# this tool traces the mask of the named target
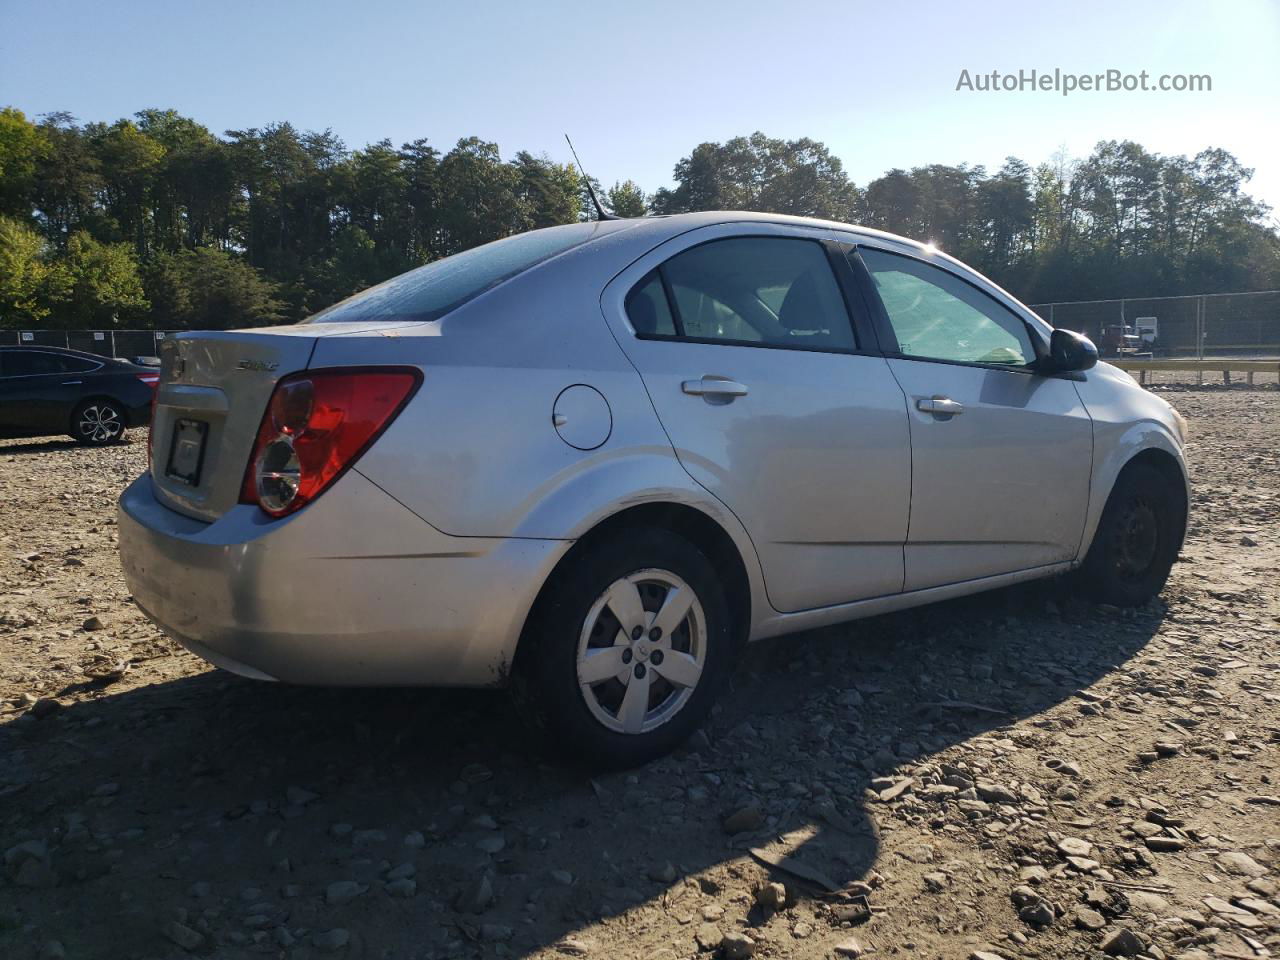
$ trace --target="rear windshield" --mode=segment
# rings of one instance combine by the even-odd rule
[[[573,224],[514,235],[435,261],[356,294],[314,315],[303,323],[334,323],[356,321],[431,321],[441,317],[487,290],[551,257],[584,243],[593,237],[594,231]]]

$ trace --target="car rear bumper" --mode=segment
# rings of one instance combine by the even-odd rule
[[[118,509],[120,554],[128,585],[138,606],[170,636],[213,664],[253,678],[322,685],[486,685],[503,681],[526,616],[542,583],[571,542],[509,538],[459,538],[437,531],[356,471],[351,471],[320,499],[287,519],[273,520],[254,506],[237,505],[211,524],[178,514],[156,500],[149,474],[137,479],[122,495]]]

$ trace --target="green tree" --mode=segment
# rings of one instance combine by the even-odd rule
[[[66,255],[58,265],[66,274],[65,289],[54,305],[54,315],[61,325],[77,328],[109,327],[139,321],[150,305],[144,294],[137,261],[127,243],[103,244],[84,232],[76,232],[69,240]]]
[[[441,254],[450,254],[510,235],[518,230],[519,218],[517,195],[520,174],[512,166],[502,163],[497,144],[471,137],[462,139],[441,161],[439,167],[440,205],[440,230],[443,242]]]
[[[0,327],[12,328],[36,325],[44,321],[51,311],[51,304],[66,295],[67,274],[55,263],[51,263],[47,255],[46,243],[39,233],[16,219],[0,216]]]
[[[675,185],[648,196],[631,180],[607,190],[551,157],[520,151],[504,162],[496,143],[465,137],[444,155],[423,138],[394,149],[385,139],[351,152],[331,131],[302,131],[285,122],[218,135],[174,110],[143,109],[131,119],[81,125],[67,113],[44,114],[36,124],[12,107],[0,110],[0,216],[6,215],[6,311],[23,322],[101,323],[116,315],[213,326],[300,318],[351,292],[412,267],[515,232],[595,217],[584,188],[592,182],[606,207],[621,216],[717,209],[748,209],[860,222],[936,243],[1032,302],[1280,287],[1280,239],[1268,208],[1247,193],[1252,172],[1225,150],[1209,148],[1192,157],[1157,155],[1130,141],[1104,141],[1080,161],[1059,154],[1033,168],[1012,156],[993,174],[977,166],[933,164],[885,173],[859,191],[824,145],[808,138],[787,140],[755,135],[699,144],[674,166]],[[144,271],[152,312],[146,314],[127,280],[129,262]],[[216,281],[231,285],[220,301]]]
[[[152,321],[155,326],[188,329],[225,329],[280,323],[284,306],[277,297],[278,289],[244,260],[230,253],[209,247],[158,256],[146,269],[146,290],[152,305]]]
[[[517,219],[518,228],[522,230],[533,229],[575,222],[580,217],[580,178],[572,166],[555,163],[545,156],[537,157],[525,151],[519,151],[512,164],[518,178],[515,188],[515,198],[518,206]]]
[[[49,242],[64,251],[71,235],[78,229],[85,229],[99,237],[111,235],[115,231],[101,205],[102,187],[98,158],[82,128],[66,113],[54,113],[41,118],[40,130],[49,147],[38,166],[32,191],[31,202]]]
[[[345,224],[336,230],[332,255],[321,270],[312,278],[316,302],[327,304],[340,300],[402,271],[394,268],[388,269],[373,240],[363,228],[354,224]]]
[[[1052,159],[1037,166],[1033,174],[1031,190],[1033,211],[1032,238],[1033,248],[1039,251],[1058,248],[1069,248],[1075,236],[1078,212],[1077,207],[1078,192],[1073,189],[1074,170],[1077,165],[1060,149]]]
[[[0,109],[0,215],[9,214],[26,220],[32,213],[32,194],[38,166],[48,149],[48,143],[38,127],[28,121],[22,111],[9,107]]]
[[[611,212],[620,217],[627,218],[644,217],[648,212],[648,198],[638,184],[631,180],[625,182],[617,183],[608,191],[607,204]]]
[[[345,210],[348,223],[359,228],[382,250],[407,261],[407,251],[411,242],[411,212],[406,199],[408,184],[401,154],[393,148],[387,139],[352,153],[348,161],[343,165],[339,201]]]
[[[91,125],[87,131],[91,146],[97,156],[102,186],[102,196],[105,212],[117,229],[116,235],[104,239],[129,241],[140,259],[146,257],[151,247],[154,225],[153,195],[156,182],[163,169],[165,146],[150,137],[130,120],[120,120],[108,127],[102,124]]]
[[[163,162],[152,183],[149,195],[151,242],[156,250],[171,251],[203,245],[228,246],[231,240],[230,229],[231,215],[240,197],[226,145],[202,125],[171,110],[146,109],[136,114],[138,130],[164,148]]]
[[[1028,164],[1015,157],[1009,157],[995,175],[976,183],[977,233],[988,263],[1010,268],[1017,264],[1031,249],[1034,210],[1031,192],[1031,170]]]
[[[912,175],[895,167],[867,185],[864,197],[865,223],[870,226],[911,236],[921,236],[924,229],[921,188]]]
[[[414,263],[424,263],[441,255],[440,210],[441,202],[439,176],[440,153],[423,138],[402,146],[400,153],[406,192],[405,201],[409,210],[410,228],[408,255]]]
[[[737,137],[723,144],[703,143],[675,165],[676,189],[659,189],[652,200],[655,213],[672,213],[711,209],[732,209],[791,214],[841,220],[851,219],[859,203],[859,192],[848,179],[838,158],[831,155],[826,146],[809,138],[787,141],[771,138],[758,131],[749,137]]]
[[[1149,251],[1152,245],[1154,222],[1159,219],[1161,160],[1132,141],[1105,141],[1098,144],[1093,152],[1082,164],[1077,174],[1088,231],[1096,250],[1111,258]]]

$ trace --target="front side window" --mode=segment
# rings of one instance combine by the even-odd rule
[[[956,362],[1024,366],[1037,358],[1026,324],[1008,309],[949,272],[913,258],[862,247],[858,252],[872,277],[903,356]]]
[[[3,356],[3,368],[0,372],[5,376],[25,376],[64,373],[68,369],[63,358],[58,355],[36,350],[19,349],[5,352]]]
[[[856,345],[849,316],[822,244],[800,238],[738,237],[708,242],[678,254],[642,280],[627,298],[628,315],[638,336],[671,335],[693,340],[826,350],[854,349]]]

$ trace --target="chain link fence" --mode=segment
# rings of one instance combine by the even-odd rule
[[[1030,305],[1049,325],[1077,330],[1103,346],[1117,330],[1134,333],[1142,337],[1142,351],[1156,357],[1204,357],[1209,356],[1280,357],[1280,290],[1257,292],[1046,303]],[[157,355],[159,343],[174,330],[0,330],[0,344],[60,346],[108,356],[127,358]]]
[[[1031,304],[1031,308],[1053,326],[1080,331],[1101,346],[1114,336],[1117,329],[1139,335],[1143,341],[1141,349],[1156,357],[1199,358],[1217,356],[1264,357],[1280,356],[1280,290],[1258,292]]]
[[[0,330],[0,345],[39,346],[61,347],[96,354],[100,356],[135,360],[140,357],[155,357],[158,353],[159,345],[165,337],[177,331],[159,330]]]

